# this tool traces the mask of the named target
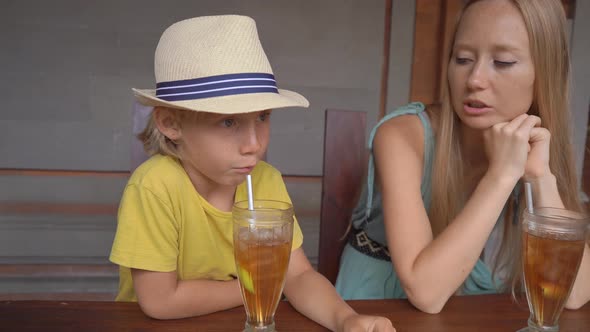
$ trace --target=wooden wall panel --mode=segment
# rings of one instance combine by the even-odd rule
[[[430,104],[436,101],[439,89],[439,80],[441,69],[440,63],[442,42],[440,37],[442,19],[441,15],[445,1],[416,0],[416,12],[414,46],[414,57],[412,67],[412,75],[410,93],[410,101],[420,101],[426,104]]]

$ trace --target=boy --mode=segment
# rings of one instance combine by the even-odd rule
[[[271,109],[292,106],[308,107],[307,99],[297,93],[277,89],[272,70],[259,41],[254,21],[247,17],[231,15],[195,18],[175,23],[164,32],[156,49],[155,60],[156,90],[133,90],[140,103],[154,107],[149,123],[140,136],[148,153],[154,155],[133,173],[125,189],[120,206],[117,230],[110,259],[121,266],[118,301],[137,301],[146,315],[160,319],[172,319],[205,314],[241,305],[242,301],[237,280],[233,252],[231,208],[234,202],[247,199],[244,181],[248,173],[252,175],[254,198],[291,202],[279,172],[261,160],[269,142],[269,118]],[[359,315],[340,298],[331,284],[312,268],[301,248],[302,236],[299,226],[295,221],[293,244],[284,290],[286,297],[297,310],[322,325],[334,331],[394,331],[390,321],[382,317]]]

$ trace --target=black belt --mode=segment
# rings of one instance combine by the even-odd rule
[[[387,261],[391,261],[390,254],[387,247],[382,245],[374,240],[370,239],[366,232],[363,230],[356,229],[353,227],[348,237],[348,242],[353,248],[362,253],[366,255],[380,260]]]

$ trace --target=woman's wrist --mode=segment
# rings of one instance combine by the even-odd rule
[[[497,188],[498,187],[503,187],[511,191],[519,180],[520,177],[507,174],[499,174],[492,171],[487,171],[484,175],[480,181],[480,184],[487,184],[492,185]]]
[[[550,171],[542,176],[533,177],[531,176],[522,177],[524,181],[530,183],[532,192],[533,205],[539,207],[548,207],[563,208],[564,206],[559,193],[556,178]]]
[[[546,170],[535,172],[528,172],[524,174],[523,179],[526,182],[528,182],[532,184],[534,183],[538,183],[542,185],[551,184],[556,181],[556,179],[554,175],[551,171],[551,170],[547,168]]]

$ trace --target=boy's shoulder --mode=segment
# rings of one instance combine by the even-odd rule
[[[254,196],[258,199],[268,199],[290,201],[286,189],[281,172],[271,165],[263,161],[259,161],[251,173],[252,177],[252,184],[254,192]],[[246,181],[237,187],[236,196],[237,201],[247,199],[247,194]]]
[[[260,189],[266,186],[272,186],[283,182],[283,180],[281,172],[273,166],[264,161],[259,161],[251,173],[252,177],[253,185],[257,186]]]
[[[253,175],[258,174],[268,174],[268,173],[272,174],[276,174],[280,175],[281,173],[275,167],[268,163],[264,161],[260,160],[252,171]]]
[[[180,181],[183,181],[186,176],[182,167],[178,161],[171,157],[156,154],[143,163],[134,171],[129,180],[128,184],[147,186],[152,186],[160,184],[179,184]]]
[[[254,168],[251,173],[253,180],[256,181],[256,179],[267,181],[271,181],[273,182],[278,180],[282,181],[282,175],[280,171],[270,164],[264,161],[259,161]]]

